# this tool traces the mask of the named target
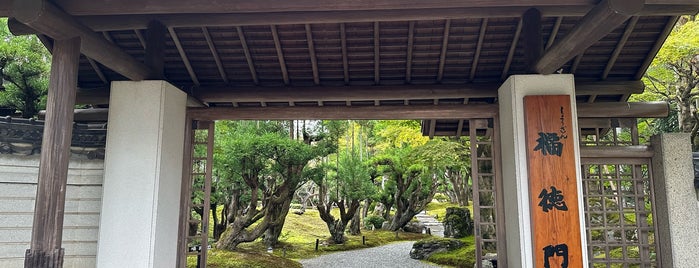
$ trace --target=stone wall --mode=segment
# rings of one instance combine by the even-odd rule
[[[64,267],[95,267],[95,262],[97,247],[99,219],[101,204],[103,173],[103,160],[95,159],[90,159],[85,155],[74,154],[71,160],[69,168],[63,238],[63,246],[65,250],[65,256]],[[24,155],[10,154],[0,154],[0,267],[12,268],[17,267],[23,267],[24,253],[29,247],[38,173],[39,154]]]

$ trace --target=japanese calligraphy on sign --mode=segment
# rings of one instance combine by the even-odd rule
[[[524,98],[526,135],[532,232],[535,267],[555,268],[582,267],[582,240],[577,191],[577,170],[574,139],[568,137],[576,135],[572,123],[571,98],[567,95],[552,95],[550,96],[528,96]]]

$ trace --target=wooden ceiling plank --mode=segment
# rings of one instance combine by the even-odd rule
[[[99,78],[104,84],[108,84],[109,82],[104,73],[97,63],[92,59],[88,57],[86,57],[90,65],[96,73]]]
[[[410,83],[412,78],[412,63],[413,55],[414,35],[415,22],[411,21],[409,22],[408,33],[408,38],[407,49],[406,56],[407,54],[406,63],[406,83]]]
[[[282,74],[283,81],[285,85],[289,85],[290,82],[289,79],[288,71],[286,65],[283,52],[276,25],[271,25],[270,27],[272,34],[273,39],[277,53],[277,55],[280,67]]]
[[[663,30],[659,35],[653,47],[647,55],[648,55],[644,61],[639,68],[633,79],[639,80],[641,79],[650,65],[665,41],[672,31],[677,21],[680,17],[678,16],[674,16],[669,19]]]
[[[449,35],[451,23],[451,19],[447,19],[446,21],[445,19],[445,24],[442,39],[442,45],[439,62],[439,67],[438,71],[437,80],[440,83],[443,77],[446,58],[447,51],[448,47]]]
[[[526,69],[527,73],[535,73],[534,65],[541,56],[543,52],[542,19],[541,12],[535,8],[530,8],[522,15],[524,39],[524,54]]]
[[[213,41],[209,31],[207,27],[202,27],[201,29],[205,37],[206,41],[214,59],[218,69],[220,75],[223,81],[228,84],[229,80],[222,63],[220,56],[216,47]]]
[[[550,74],[554,72],[575,56],[581,54],[589,47],[608,34],[632,16],[640,12],[643,8],[644,3],[643,0],[603,0],[581,19],[577,25],[560,40],[556,42],[540,57],[535,66],[536,72],[542,74]]]
[[[378,85],[379,83],[380,85],[380,27],[379,22],[374,22],[374,76],[374,83]]]
[[[512,60],[513,60],[516,49],[523,26],[523,21],[521,18],[519,21],[516,29],[514,35],[508,54],[503,71],[501,75],[501,80],[505,80],[507,77],[509,73],[509,69],[511,65]]]
[[[625,45],[634,29],[639,19],[639,16],[633,16],[628,22],[623,34],[619,40],[612,54],[609,59],[601,77],[601,80],[606,80],[609,74],[620,54]]]
[[[471,68],[469,77],[469,81],[473,81],[475,77],[478,64],[483,43],[485,36],[488,23],[488,18],[483,18],[481,24],[478,40]]]
[[[343,65],[343,72],[344,82],[346,85],[349,84],[349,71],[348,60],[347,41],[345,23],[341,23],[340,25],[341,43],[341,49]]]
[[[562,25],[563,16],[558,16],[560,17],[557,17],[551,32],[549,36],[549,38],[545,47],[545,50],[548,50],[554,42],[557,36],[560,29],[561,23]]]
[[[251,75],[252,78],[255,85],[259,85],[259,81],[257,75],[256,69],[247,43],[245,35],[241,26],[237,26],[236,29],[243,51],[245,55],[247,64],[249,68]]]
[[[177,49],[181,59],[182,60],[189,75],[192,81],[196,86],[200,86],[200,83],[186,54],[186,53],[183,48],[175,30],[173,27],[168,27],[168,31]]]
[[[310,60],[311,60],[313,77],[314,83],[315,85],[319,85],[320,83],[319,73],[317,59],[314,44],[311,25],[309,24],[305,24],[306,37],[308,45]]]
[[[81,38],[81,53],[101,63],[105,66],[119,73],[132,80],[143,80],[149,78],[152,72],[146,65],[135,59],[115,45],[106,41],[91,29],[81,24],[70,15],[66,13],[52,3],[44,0],[23,0],[14,2],[13,10],[13,14],[18,21],[25,24],[33,29],[54,39],[66,39],[78,36]]]

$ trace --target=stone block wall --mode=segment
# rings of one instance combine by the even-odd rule
[[[64,267],[95,267],[98,235],[98,229],[101,205],[103,173],[103,160],[91,159],[84,155],[78,155],[74,154],[70,161],[66,199],[66,209],[64,221],[63,244],[65,251]],[[24,255],[29,246],[30,241],[39,164],[39,154],[30,155],[0,154],[0,267],[12,268],[17,267],[23,267]]]

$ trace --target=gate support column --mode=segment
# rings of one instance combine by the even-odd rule
[[[504,203],[505,211],[505,228],[508,256],[498,256],[498,258],[507,258],[509,267],[544,267],[535,263],[545,261],[534,257],[535,253],[544,254],[543,259],[548,259],[542,251],[546,248],[533,248],[534,238],[551,236],[552,232],[564,237],[567,228],[561,224],[554,226],[544,226],[553,230],[551,233],[532,233],[532,215],[543,212],[539,210],[535,211],[531,209],[531,194],[535,197],[540,193],[530,191],[530,180],[548,180],[552,178],[529,178],[528,155],[532,148],[528,148],[526,131],[527,127],[533,127],[525,125],[525,106],[524,97],[531,95],[570,95],[570,113],[572,122],[565,126],[567,135],[566,146],[574,145],[574,154],[577,178],[555,178],[570,183],[577,183],[577,204],[582,204],[582,193],[579,158],[577,116],[575,101],[574,79],[572,75],[513,75],[508,78],[499,89],[498,95],[499,105],[500,129]],[[588,267],[586,242],[581,231],[581,248],[569,252],[566,246],[566,254],[575,255],[579,262],[570,267]],[[579,218],[580,230],[584,230],[582,207],[579,205],[579,214],[565,216]],[[537,113],[532,112],[530,116],[533,121],[550,121],[549,114],[543,114],[540,120],[532,117]],[[569,199],[563,199],[574,205],[575,193],[562,192]],[[543,172],[563,168],[560,166],[546,166]],[[553,253],[549,258],[553,261],[561,260]],[[568,213],[557,210],[548,213]],[[561,108],[560,117],[563,118],[563,108]],[[576,182],[568,182],[568,179],[575,179]],[[563,157],[571,157],[568,153]],[[575,234],[568,234],[572,238]],[[559,116],[557,110],[555,116]]]
[[[80,37],[63,40],[56,40],[54,46],[44,129],[34,214],[32,230],[31,248],[26,251],[25,262],[25,267],[37,268],[50,267],[54,268],[62,267],[64,252],[62,248],[62,240],[66,187],[70,154],[70,147],[72,136],[73,113],[77,84],[77,72],[80,53]]]
[[[100,223],[97,262],[97,267],[175,267],[178,253],[177,246],[180,206],[180,188],[181,184],[186,106],[187,95],[165,81],[147,81],[133,82],[112,82],[110,101],[109,122],[106,147],[102,205]]]
[[[699,260],[696,256],[696,251],[699,247],[699,210],[693,182],[693,167],[689,133],[667,133],[652,137],[652,145],[654,149],[654,155],[652,159],[654,188],[656,203],[655,211],[658,215],[652,216],[657,225],[658,231],[656,238],[660,246],[660,267],[699,267]]]

